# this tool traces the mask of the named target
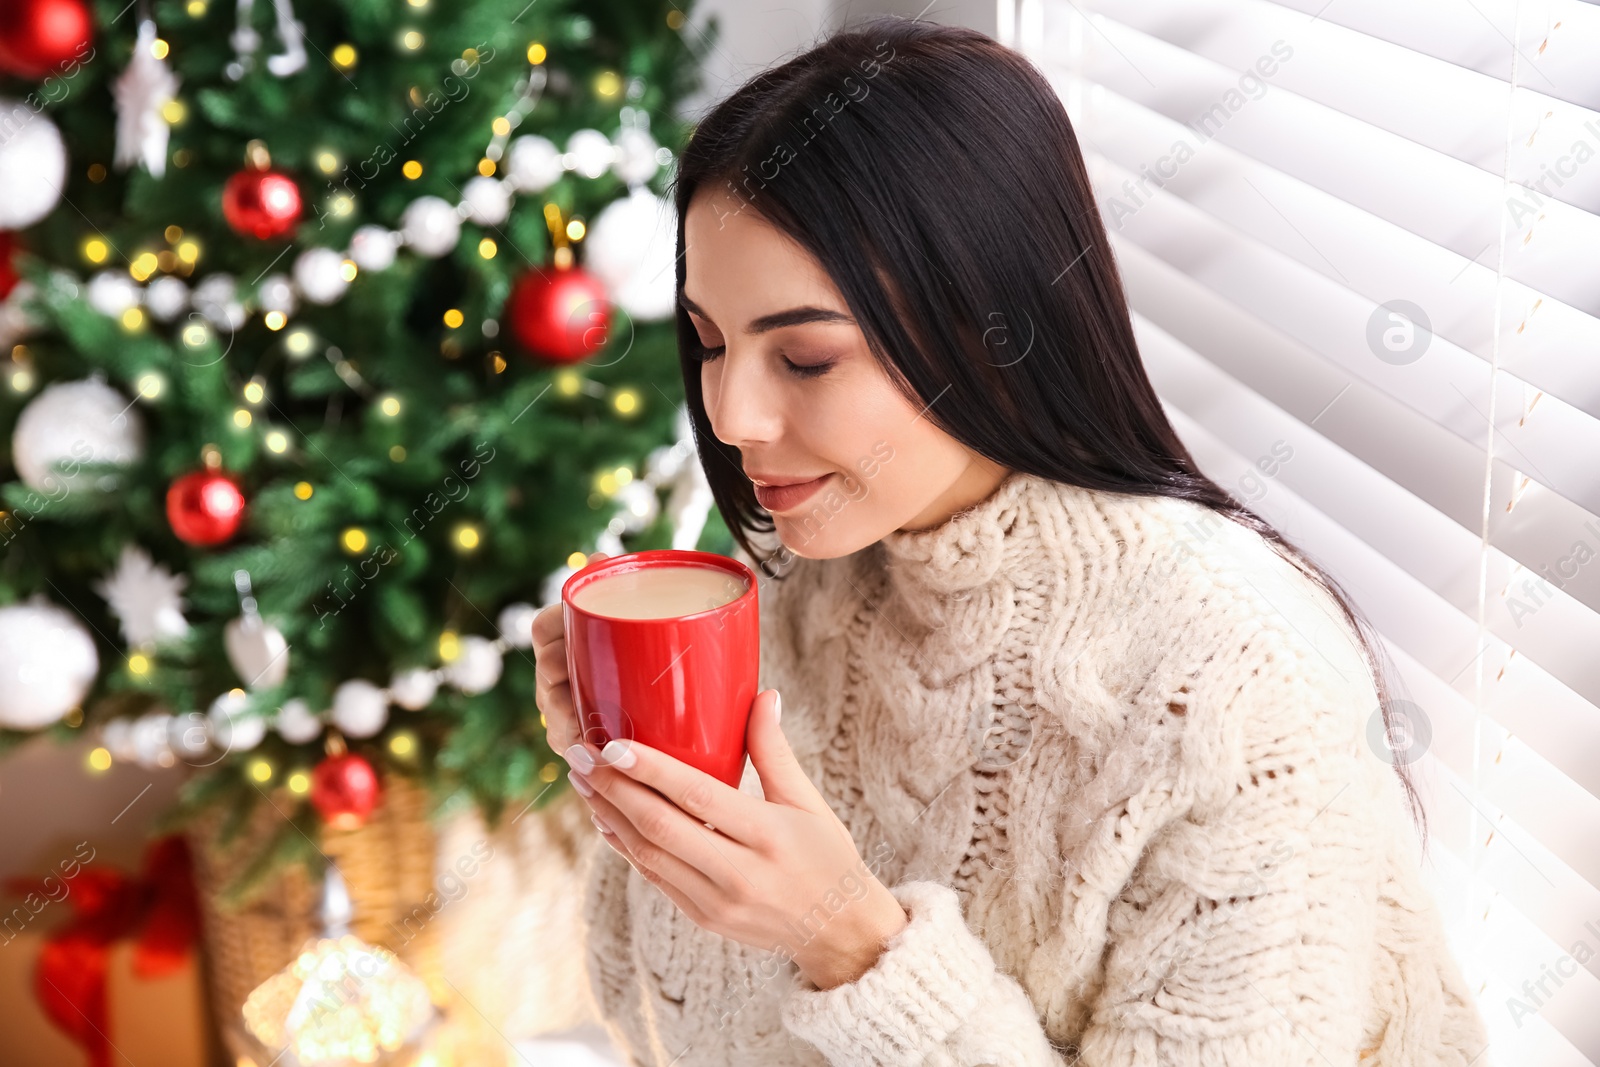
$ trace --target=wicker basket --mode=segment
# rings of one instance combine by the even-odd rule
[[[393,951],[426,982],[436,1004],[448,1006],[465,999],[482,1019],[512,1040],[565,1028],[589,1018],[580,948],[578,868],[583,847],[593,838],[580,800],[569,792],[539,811],[530,810],[489,832],[475,813],[457,814],[435,828],[428,818],[425,791],[400,777],[388,778],[383,801],[365,826],[351,831],[324,830],[319,846],[346,879],[353,908],[352,933]],[[295,864],[241,908],[227,908],[219,897],[277,830],[282,816],[271,804],[260,804],[243,832],[225,849],[215,843],[221,814],[198,819],[189,832],[201,905],[209,991],[218,1030],[231,1058],[248,1053],[237,1026],[244,1000],[261,983],[290,963],[309,939],[319,934],[320,886]]]

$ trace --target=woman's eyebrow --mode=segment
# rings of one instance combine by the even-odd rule
[[[854,325],[856,321],[849,316],[834,310],[812,306],[802,306],[761,316],[752,321],[744,331],[751,336],[786,327],[814,323],[838,323]],[[710,321],[710,316],[685,294],[679,292],[679,303],[686,309]]]

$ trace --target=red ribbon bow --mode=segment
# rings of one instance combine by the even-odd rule
[[[73,917],[46,940],[37,959],[34,977],[35,996],[46,1015],[87,1053],[91,1067],[110,1067],[112,1045],[108,1031],[106,978],[112,944],[135,935],[134,973],[144,979],[172,973],[184,964],[198,932],[198,910],[187,845],[182,836],[175,835],[152,841],[144,853],[142,873],[136,877],[117,870],[85,867],[66,883],[70,888],[63,900],[73,908]],[[20,878],[7,881],[7,889],[19,895],[50,892],[43,880]]]

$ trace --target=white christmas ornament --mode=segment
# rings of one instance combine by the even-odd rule
[[[522,648],[531,648],[533,644],[532,625],[538,610],[534,605],[523,602],[509,604],[502,609],[497,618],[497,626],[502,637],[511,647]]]
[[[467,635],[459,639],[457,656],[443,668],[452,685],[468,694],[480,693],[491,689],[499,679],[503,665],[500,651],[490,639],[475,635]]]
[[[564,170],[561,151],[547,138],[537,135],[522,135],[511,142],[506,167],[507,179],[518,192],[541,193],[562,177]]]
[[[242,689],[231,689],[215,698],[207,711],[208,728],[213,746],[224,752],[237,752],[248,751],[256,747],[266,734],[266,720],[262,716],[248,713],[249,700]]]
[[[170,767],[176,762],[171,746],[173,716],[163,711],[151,711],[135,720],[132,725],[131,742],[135,760],[142,768],[151,769]]]
[[[616,157],[612,165],[613,173],[628,186],[641,185],[655,176],[660,165],[657,159],[658,144],[648,130],[634,125],[622,128],[616,139]]]
[[[107,748],[114,760],[130,762],[135,760],[136,754],[133,745],[133,723],[131,719],[119,718],[107,722],[101,729],[102,744]]]
[[[75,491],[87,485],[86,471],[57,472],[53,468],[58,461],[69,464],[102,463],[129,465],[137,462],[144,453],[144,433],[141,415],[122,395],[97,377],[77,381],[53,383],[40,392],[26,407],[17,420],[12,441],[13,463],[22,481],[39,492]],[[95,484],[98,489],[115,488],[114,479],[108,476]]]
[[[179,82],[163,58],[158,58],[154,47],[158,31],[153,20],[144,19],[139,24],[132,56],[126,69],[117,79],[113,88],[117,117],[114,163],[121,170],[140,162],[153,177],[161,178],[164,174],[170,127],[161,110],[175,97]]]
[[[429,258],[437,258],[453,250],[458,242],[460,230],[460,217],[455,206],[436,196],[423,196],[412,202],[402,215],[401,231],[407,244],[420,255]]]
[[[352,679],[341,684],[335,691],[330,717],[333,723],[348,736],[359,738],[371,737],[383,729],[388,717],[387,700],[384,691],[366,680]]]
[[[238,299],[235,280],[228,274],[220,273],[209,276],[195,288],[192,299],[193,306],[206,320],[219,329],[236,330],[244,324],[246,317],[245,309]]]
[[[20,101],[0,98],[0,126],[5,135],[0,140],[0,230],[19,230],[30,226],[44,218],[57,206],[65,183],[67,166],[66,150],[59,130],[43,113]]]
[[[184,605],[181,593],[189,579],[183,574],[174,575],[163,565],[155,563],[144,549],[131,543],[122,545],[116,569],[94,587],[118,618],[125,639],[130,648],[138,648],[185,637],[189,631],[189,625],[183,614]]]
[[[637,480],[624,485],[615,495],[615,499],[623,506],[620,515],[623,521],[623,532],[636,533],[648,528],[659,516],[660,502],[655,488],[645,481]]]
[[[105,270],[94,275],[88,283],[86,299],[91,307],[109,317],[118,317],[139,303],[139,291],[129,276],[123,271]]]
[[[274,626],[257,615],[248,615],[228,621],[224,628],[224,648],[230,664],[248,689],[268,689],[281,684],[287,675],[289,665],[288,646],[283,634]]]
[[[174,319],[187,307],[189,299],[188,288],[182,280],[169,275],[163,275],[150,282],[144,293],[144,303],[151,316],[160,322],[168,322]]]
[[[567,579],[577,572],[579,568],[563,565],[550,573],[546,578],[540,590],[541,604],[548,605],[559,602],[561,597],[561,591]]]
[[[259,287],[257,297],[260,308],[265,312],[279,312],[287,316],[295,313],[297,302],[294,288],[289,278],[281,274],[273,274],[263,279]]]
[[[296,260],[293,269],[294,279],[305,299],[316,304],[326,305],[334,303],[343,295],[349,284],[343,275],[343,257],[332,249],[319,247],[306,250]]]
[[[566,143],[566,152],[571,162],[572,169],[581,176],[592,179],[597,178],[606,172],[615,157],[616,149],[608,138],[598,130],[586,128],[573,133]]]
[[[276,730],[283,739],[293,744],[301,744],[309,742],[321,734],[323,727],[322,721],[310,709],[303,699],[294,698],[285,702],[278,710],[274,724]]]
[[[178,758],[186,761],[196,759],[205,754],[209,748],[209,734],[207,717],[198,712],[191,711],[184,714],[171,717],[168,726],[167,743],[172,753]]]
[[[601,280],[613,302],[638,321],[656,321],[673,315],[676,281],[676,214],[672,204],[641,187],[607,205],[594,221],[585,240],[585,267]]]
[[[75,615],[40,598],[0,608],[0,727],[18,730],[35,730],[56,722],[84,698],[97,675],[99,664],[93,639]]]
[[[389,687],[390,698],[401,707],[413,711],[423,710],[433,699],[438,689],[438,677],[434,671],[424,668],[407,668],[395,673]]]
[[[511,204],[510,192],[502,182],[492,177],[479,175],[466,182],[462,190],[463,203],[467,210],[467,218],[481,225],[497,226],[508,217]]]
[[[382,271],[388,269],[394,262],[398,245],[397,235],[384,227],[373,225],[364,225],[356,230],[351,239],[348,254],[359,269],[366,271]]]

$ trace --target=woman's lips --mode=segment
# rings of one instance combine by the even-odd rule
[[[752,486],[759,502],[769,513],[780,513],[798,506],[818,491],[832,476],[831,474],[809,481],[786,486]]]

